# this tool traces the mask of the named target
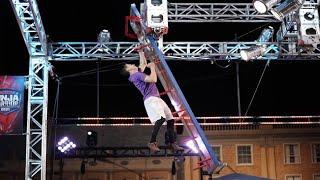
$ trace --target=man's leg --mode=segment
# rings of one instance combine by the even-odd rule
[[[174,120],[168,120],[167,123],[167,131],[169,143],[174,143],[176,140],[174,129]]]
[[[176,150],[180,151],[185,150],[177,144],[176,139],[176,135],[174,131],[174,120],[172,119],[170,120],[168,120],[167,123],[167,132],[169,140],[169,142],[173,149]]]
[[[165,118],[161,117],[161,119],[160,119],[155,122],[151,136],[150,143],[148,144],[149,148],[153,151],[160,151],[160,150],[157,146],[156,142],[157,140],[157,136],[159,131],[161,127],[165,121]]]

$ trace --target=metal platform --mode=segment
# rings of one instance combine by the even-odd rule
[[[189,149],[185,146],[185,151],[173,151],[167,146],[160,146],[160,152],[156,153],[151,153],[150,149],[147,147],[138,147],[131,146],[133,147],[81,147],[70,150],[68,153],[61,153],[61,152],[57,150],[56,153],[56,158],[111,158],[115,158],[136,157],[163,157],[194,156],[198,156],[198,154],[194,153]]]

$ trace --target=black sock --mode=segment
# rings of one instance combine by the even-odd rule
[[[174,120],[168,120],[167,123],[167,132],[169,143],[174,143],[176,140],[176,138],[174,130]]]
[[[162,119],[157,120],[154,125],[150,141],[150,143],[156,142],[157,136],[160,129],[162,125],[165,121],[165,118],[160,118]]]

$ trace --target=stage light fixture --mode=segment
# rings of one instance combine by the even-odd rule
[[[273,14],[275,18],[281,21],[288,15],[298,10],[302,5],[304,1],[305,0],[285,0],[285,1],[275,8],[271,9],[271,13]]]
[[[95,131],[88,131],[87,134],[86,144],[90,147],[94,147],[97,146],[97,132]]]
[[[254,0],[253,3],[254,8],[260,13],[263,14],[267,12],[269,10],[274,6],[280,2],[282,0]]]
[[[253,46],[248,49],[245,49],[240,51],[240,55],[243,60],[248,61],[252,59],[256,59],[264,54],[267,48],[267,47],[264,43],[268,42],[272,37],[274,33],[274,31],[273,27],[269,26],[269,27],[264,29],[261,33],[259,37],[255,42],[258,44],[254,46]]]
[[[105,29],[103,30],[102,30],[99,34],[97,38],[97,40],[100,45],[100,48],[99,46],[98,51],[103,52],[101,51],[105,51],[105,50],[102,46],[102,44],[107,43],[111,41],[111,35],[109,31]]]
[[[263,29],[259,37],[256,41],[256,42],[260,43],[264,43],[270,41],[270,40],[273,36],[274,32],[274,28],[271,26],[266,27],[268,28]]]
[[[98,38],[97,38],[99,43],[106,43],[111,41],[111,35],[109,31],[105,29],[103,30],[99,33]]]
[[[240,51],[240,55],[243,60],[248,61],[252,59],[257,59],[260,55],[261,57],[266,50],[266,46],[264,45],[257,45],[245,50],[242,50]]]
[[[65,137],[63,138],[58,142],[57,147],[59,151],[60,149],[60,152],[65,153],[66,153],[72,149],[76,148],[76,144],[74,143],[70,140],[69,139],[68,137]]]

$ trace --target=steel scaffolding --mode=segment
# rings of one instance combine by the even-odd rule
[[[172,151],[172,149],[167,146],[160,146],[160,152],[156,153],[157,154],[152,153],[148,147],[144,147],[138,146],[136,147],[81,147],[70,150],[67,154],[62,153],[58,150],[56,151],[58,156],[58,158],[79,158],[83,159],[88,158],[111,158],[132,157],[173,157],[182,156],[180,157],[187,156],[200,156],[196,153],[193,153],[191,150],[186,147],[185,146],[185,151],[181,152],[177,151]]]
[[[48,45],[45,31],[37,4],[36,0],[10,0],[11,5],[14,12],[24,40],[30,56],[28,87],[28,98],[26,144],[26,180],[32,179],[40,173],[41,180],[46,179],[47,127],[48,75],[49,64],[48,60],[56,61],[75,60],[93,60],[97,59],[110,60],[128,60],[137,59],[138,55],[133,51],[137,44],[136,42],[113,42],[102,45],[104,52],[97,52],[100,45],[96,42],[63,42],[53,43]],[[169,22],[189,23],[214,22],[279,22],[269,13],[262,15],[258,14],[253,8],[251,3],[170,3],[168,7]],[[194,61],[211,60],[239,60],[239,50],[249,48],[254,42],[169,42],[164,44],[164,54],[168,60],[190,60]],[[292,37],[289,42],[271,43],[266,55],[261,60],[271,59],[290,60],[312,60],[319,59],[320,55],[320,50],[318,46],[312,53],[301,53]],[[289,20],[282,22],[281,28],[278,33],[278,39],[289,36],[288,31],[294,22]],[[316,7],[319,3],[318,0],[307,0],[308,6]]]
[[[269,12],[265,14],[259,14],[253,7],[252,3],[168,3],[168,18],[169,22],[189,23],[202,22],[200,23],[217,22],[255,22],[253,23],[262,22],[280,22],[274,18],[272,14]]]
[[[26,142],[26,159],[25,180],[32,179],[40,172],[41,180],[46,179],[46,157],[47,153],[46,149],[47,145],[47,111],[48,89],[48,67],[47,44],[46,35],[36,0],[11,0],[10,2],[13,9],[25,43],[30,56],[29,68],[28,89],[27,123]]]
[[[113,42],[102,44],[102,45],[96,42],[60,42],[56,43],[52,43],[51,46],[52,50],[49,57],[53,61],[80,61],[95,60],[99,59],[104,60],[138,60],[138,53],[134,51],[134,48],[138,46],[138,42]],[[254,42],[164,42],[163,47],[163,52],[167,60],[197,61],[226,60],[240,60],[240,50],[249,48],[256,43]],[[281,43],[266,43],[268,46],[267,53],[259,60],[266,60],[270,59],[279,60],[312,60],[320,58],[320,47],[316,48],[313,53],[301,53],[296,45],[296,42],[283,42]],[[99,51],[99,48],[104,48],[103,52]]]

